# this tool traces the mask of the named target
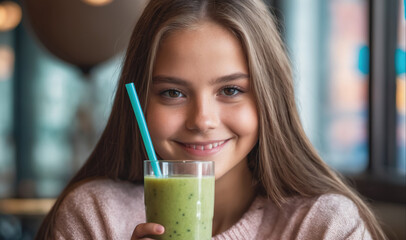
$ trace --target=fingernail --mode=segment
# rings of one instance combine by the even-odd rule
[[[159,224],[156,228],[156,231],[159,233],[163,233],[164,231],[164,227],[160,225]]]

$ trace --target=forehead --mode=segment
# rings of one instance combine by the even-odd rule
[[[204,21],[195,25],[191,28],[177,30],[170,33],[162,40],[158,49],[154,66],[154,75],[163,73],[168,74],[179,74],[180,69],[185,73],[196,74],[196,75],[208,73],[219,74],[225,73],[228,74],[236,71],[248,73],[246,58],[242,47],[239,40],[234,35],[234,34],[224,27],[212,21]]]
[[[193,34],[205,33],[209,32],[213,34],[220,34],[233,35],[230,30],[226,28],[226,27],[219,23],[209,19],[204,19],[193,23],[183,24],[185,25],[179,24],[177,25],[181,25],[183,26],[173,27],[168,27],[168,31],[165,32],[161,40],[161,44],[166,40],[172,38],[176,38],[177,35],[182,34],[188,34],[186,33]]]
[[[165,47],[166,45],[181,41],[182,39],[187,38],[187,42],[188,41],[192,43],[193,41],[198,42],[206,41],[217,40],[217,46],[223,42],[219,40],[228,40],[240,45],[239,41],[231,31],[222,25],[214,21],[206,19],[177,29],[169,30],[163,37],[160,42],[159,48]]]

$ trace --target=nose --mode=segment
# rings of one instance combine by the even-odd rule
[[[198,97],[191,103],[188,110],[188,114],[186,122],[186,128],[189,130],[204,133],[210,130],[210,129],[214,129],[218,127],[220,120],[219,112],[217,111],[217,107],[213,99],[213,101],[208,97]]]

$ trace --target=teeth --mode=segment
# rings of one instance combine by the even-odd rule
[[[186,147],[195,149],[200,150],[210,150],[217,147],[222,145],[226,141],[219,141],[221,142],[216,142],[211,144],[205,145],[198,145],[190,144],[186,144]]]

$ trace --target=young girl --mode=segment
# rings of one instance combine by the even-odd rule
[[[365,204],[320,158],[304,133],[295,104],[290,64],[274,21],[265,4],[258,0],[154,0],[149,3],[134,29],[124,63],[111,115],[103,135],[88,160],[67,186],[44,221],[37,235],[37,239],[142,239],[148,236],[160,235],[165,231],[164,227],[156,223],[146,223],[144,209],[142,163],[147,157],[125,87],[126,83],[134,82],[145,113],[150,133],[156,152],[161,159],[211,160],[215,162],[215,205],[213,223],[213,239],[386,239],[374,216]]]

